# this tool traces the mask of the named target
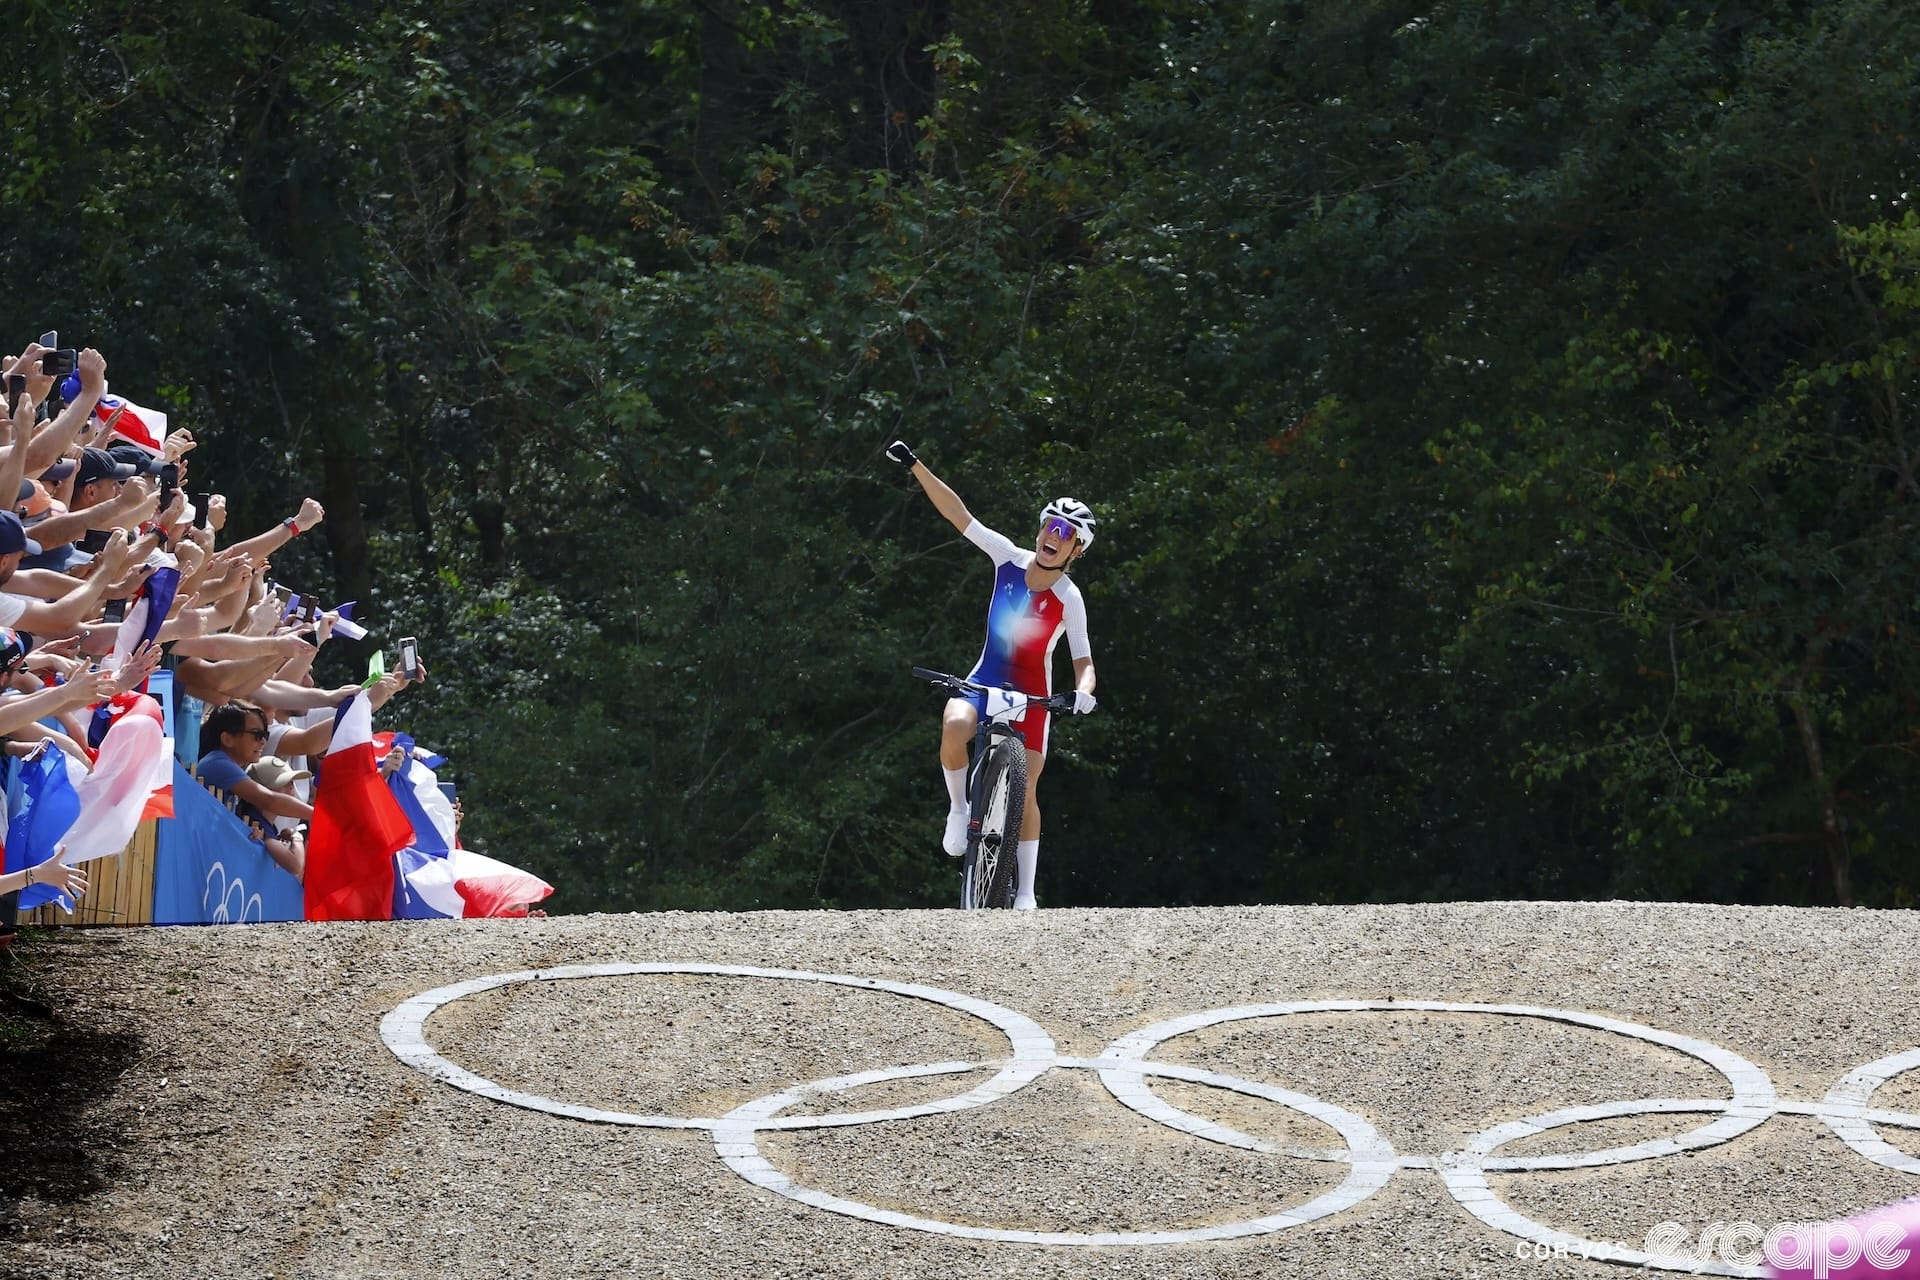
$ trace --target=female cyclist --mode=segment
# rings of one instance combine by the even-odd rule
[[[1051,657],[1061,635],[1067,636],[1074,673],[1076,715],[1094,711],[1096,680],[1082,597],[1066,572],[1094,540],[1096,521],[1088,506],[1072,498],[1059,498],[1045,507],[1032,551],[975,521],[957,495],[922,463],[904,441],[894,441],[885,451],[891,460],[909,469],[939,513],[994,561],[995,575],[982,654],[967,678],[975,682],[1042,698],[1051,694]],[[965,851],[969,818],[966,794],[967,745],[974,733],[983,699],[977,695],[949,699],[943,716],[940,758],[950,803],[942,845],[947,854],[960,857]],[[1017,851],[1016,909],[1033,909],[1041,819],[1035,794],[1047,751],[1049,712],[1032,706],[1013,722],[1025,742],[1028,786]]]

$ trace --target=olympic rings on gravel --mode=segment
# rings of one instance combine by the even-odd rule
[[[1117,1040],[1102,1056],[1115,1062],[1101,1071],[1101,1078],[1115,1098],[1146,1117],[1208,1140],[1250,1149],[1317,1158],[1338,1157],[1276,1147],[1178,1110],[1151,1093],[1137,1075],[1118,1064],[1135,1062],[1163,1043],[1196,1030],[1231,1022],[1313,1013],[1380,1012],[1433,1012],[1543,1019],[1579,1025],[1653,1043],[1691,1056],[1725,1075],[1733,1094],[1732,1100],[1676,1110],[1727,1110],[1727,1116],[1680,1138],[1579,1155],[1494,1159],[1487,1154],[1508,1142],[1542,1131],[1521,1120],[1481,1135],[1464,1152],[1482,1157],[1473,1162],[1491,1171],[1568,1169],[1622,1163],[1717,1145],[1760,1125],[1771,1115],[1776,1095],[1766,1073],[1740,1056],[1704,1041],[1599,1015],[1529,1006],[1417,1001],[1359,1001],[1337,1000],[1268,1004],[1213,1010],[1161,1022]],[[1430,1167],[1437,1157],[1407,1156],[1399,1160],[1403,1167]]]
[[[502,1086],[457,1066],[431,1048],[423,1036],[426,1018],[443,1006],[481,992],[524,983],[641,975],[677,975],[742,977],[819,983],[904,995],[953,1009],[987,1022],[1006,1036],[1013,1054],[996,1075],[973,1090],[945,1100],[883,1111],[783,1118],[757,1126],[768,1129],[800,1129],[895,1120],[963,1110],[993,1102],[1034,1081],[1052,1065],[1055,1056],[1053,1040],[1026,1016],[976,998],[928,987],[866,978],[744,966],[687,964],[604,964],[572,966],[489,976],[438,988],[404,1002],[382,1019],[381,1036],[395,1054],[410,1066],[456,1087],[508,1104],[586,1121],[653,1128],[714,1129],[723,1122],[720,1118],[649,1116],[568,1104]]]
[[[1524,1217],[1492,1191],[1488,1174],[1521,1174],[1628,1164],[1725,1144],[1783,1113],[1818,1117],[1851,1149],[1884,1167],[1920,1174],[1920,1160],[1882,1140],[1875,1125],[1920,1130],[1920,1115],[1869,1108],[1873,1096],[1894,1077],[1920,1067],[1920,1048],[1896,1054],[1851,1071],[1819,1103],[1781,1100],[1764,1070],[1728,1049],[1692,1037],[1590,1013],[1545,1007],[1425,1001],[1302,1001],[1215,1009],[1160,1022],[1117,1039],[1096,1059],[1059,1056],[1050,1036],[1027,1016],[990,1002],[928,986],[802,971],[711,964],[601,964],[487,976],[429,991],[399,1005],[381,1021],[381,1038],[402,1062],[448,1084],[501,1102],[595,1123],[711,1131],[717,1156],[747,1182],[808,1206],[892,1227],[978,1240],[1086,1247],[1190,1244],[1270,1234],[1343,1211],[1373,1196],[1400,1169],[1435,1171],[1453,1197],[1482,1223],[1542,1247],[1653,1269],[1734,1276],[1760,1275],[1755,1269],[1657,1255],[1613,1243],[1586,1240]],[[449,1061],[425,1040],[425,1022],[434,1012],[464,997],[522,983],[636,975],[740,977],[815,983],[907,996],[978,1018],[1006,1036],[1012,1056],[989,1062],[956,1061],[888,1067],[802,1084],[742,1104],[719,1118],[641,1115],[559,1102],[489,1081]],[[763,1131],[814,1129],[902,1120],[961,1111],[1002,1099],[1054,1069],[1094,1071],[1113,1098],[1145,1118],[1208,1142],[1281,1156],[1349,1165],[1344,1182],[1305,1204],[1257,1218],[1161,1231],[1041,1232],[952,1223],[872,1206],[800,1185],[761,1156],[757,1135]],[[1395,1013],[1427,1012],[1546,1020],[1611,1033],[1675,1051],[1713,1068],[1726,1079],[1731,1096],[1723,1099],[1636,1099],[1569,1107],[1488,1128],[1454,1152],[1399,1155],[1368,1121],[1343,1107],[1281,1088],[1185,1064],[1149,1062],[1147,1054],[1184,1034],[1227,1023],[1317,1013]],[[1183,1111],[1152,1093],[1149,1078],[1174,1079],[1272,1102],[1323,1124],[1340,1136],[1341,1150],[1277,1145]],[[1716,1118],[1676,1137],[1581,1153],[1502,1157],[1498,1150],[1515,1141],[1590,1121],[1662,1114],[1703,1114]],[[789,1108],[874,1084],[988,1070],[996,1073],[977,1087],[937,1101],[881,1110],[784,1115]]]

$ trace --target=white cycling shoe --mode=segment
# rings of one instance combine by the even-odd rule
[[[969,812],[963,809],[950,811],[947,817],[942,842],[942,848],[947,855],[954,857],[964,856],[968,836]]]

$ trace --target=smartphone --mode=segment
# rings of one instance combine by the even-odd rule
[[[88,554],[97,554],[103,550],[111,535],[111,531],[101,530],[91,530],[76,543],[78,550]]]
[[[299,593],[289,593],[276,585],[272,589],[279,602],[283,621],[293,616],[299,611],[302,597]]]
[[[300,598],[297,608],[302,621],[309,624],[315,623],[319,614],[318,597],[314,595],[305,595]]]
[[[69,348],[60,348],[44,353],[41,363],[41,372],[43,376],[63,378],[77,369],[77,350]]]
[[[16,373],[8,373],[7,378],[7,409],[9,417],[15,412],[20,398],[25,394],[27,381],[25,375]]]
[[[451,803],[457,800],[457,789],[455,784],[448,782],[439,782],[437,786],[447,801]]]
[[[399,642],[401,671],[407,680],[416,681],[422,678],[418,664],[417,641],[415,637],[402,637]]]
[[[117,625],[124,622],[127,610],[127,600],[123,598],[105,600],[103,607],[103,622]]]
[[[195,510],[194,527],[204,530],[210,527],[208,523],[210,507],[211,493],[192,494],[192,502]]]
[[[160,486],[159,495],[160,510],[164,510],[172,501],[178,487],[179,475],[179,468],[177,463],[168,462],[162,466],[159,473]]]

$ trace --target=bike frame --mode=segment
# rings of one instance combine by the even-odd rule
[[[1025,744],[1010,720],[1034,705],[1059,714],[1072,711],[1072,695],[1033,696],[989,686],[944,673],[914,667],[913,674],[945,688],[950,696],[982,695],[983,707],[974,731],[972,756],[968,768],[968,792],[970,811],[967,854],[963,860],[961,906],[966,910],[994,904],[975,901],[976,868],[985,833],[982,828],[990,797],[985,794],[985,766],[997,741],[1010,738],[1023,753]],[[1001,847],[994,851],[995,867],[1003,859],[1014,858],[1024,815],[1026,788],[1023,755],[1021,759],[1021,803],[1006,815],[1007,830],[998,834]],[[996,877],[989,867],[989,884]]]

